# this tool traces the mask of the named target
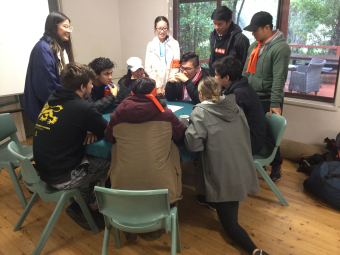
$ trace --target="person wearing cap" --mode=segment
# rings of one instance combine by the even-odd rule
[[[96,75],[93,81],[93,87],[90,98],[88,99],[89,103],[95,107],[100,113],[102,113],[108,110],[115,108],[115,97],[117,96],[118,88],[114,84],[111,88],[112,82],[112,69],[117,65],[108,58],[98,57],[88,64],[94,71]],[[110,90],[111,95],[104,97],[104,92],[107,85]]]
[[[141,59],[137,57],[132,57],[127,60],[127,74],[122,77],[118,82],[119,87],[119,91],[115,100],[115,105],[117,106],[127,97],[131,95],[132,86],[137,79],[144,77],[149,77],[147,73],[144,70]]]
[[[250,25],[244,28],[244,30],[251,31],[256,40],[249,48],[247,61],[244,67],[242,75],[248,78],[249,83],[256,91],[260,98],[264,112],[265,113],[269,112],[270,117],[273,113],[282,115],[285,80],[286,81],[288,71],[288,67],[291,51],[282,32],[278,30],[274,31],[273,32],[272,15],[267,12],[261,12],[263,11],[257,13],[252,17]],[[271,165],[272,167],[270,176],[273,181],[277,181],[281,179],[281,170],[282,158],[280,154],[280,149],[278,148],[276,155]]]
[[[232,20],[232,11],[225,6],[220,6],[212,12],[211,18],[213,21],[215,29],[210,33],[209,42],[210,40],[210,50],[211,52],[209,62],[210,72],[210,76],[215,77],[215,71],[212,65],[218,59],[228,55],[231,55],[239,59],[243,65],[245,64],[247,55],[247,51],[249,47],[249,40],[242,32],[241,28],[236,24]]]
[[[111,165],[108,176],[110,176],[112,189],[135,190],[145,190],[168,189],[171,206],[175,206],[175,203],[182,198],[182,188],[181,177],[182,175],[179,150],[172,140],[177,141],[183,141],[186,127],[176,116],[170,109],[165,108],[164,102],[159,101],[156,97],[156,85],[155,81],[147,77],[143,77],[134,82],[132,89],[132,95],[124,100],[110,116],[110,120],[105,131],[105,138],[113,144],[111,152]],[[131,237],[127,240],[135,241]]]
[[[189,52],[184,54],[183,54],[180,60],[180,73],[175,74],[171,79],[167,82],[165,90],[165,95],[166,99],[170,101],[181,100],[188,100],[192,101],[196,104],[200,103],[198,89],[198,84],[202,78],[208,76],[204,70],[200,67],[199,62],[199,57],[195,53]]]

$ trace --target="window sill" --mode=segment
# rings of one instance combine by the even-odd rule
[[[339,106],[334,103],[321,102],[295,98],[287,97],[285,97],[284,100],[284,104],[293,105],[309,108],[313,108],[318,109],[330,111],[338,111]]]

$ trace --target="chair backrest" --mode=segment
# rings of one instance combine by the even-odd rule
[[[7,113],[3,113],[5,114],[0,114],[0,124],[1,122],[0,129],[0,141],[1,141],[8,137],[13,135],[16,137],[17,128],[16,127],[12,117],[11,114]]]
[[[26,185],[30,187],[35,185],[36,184],[40,181],[40,177],[37,174],[34,168],[29,159],[25,157],[20,154],[20,151],[17,145],[14,141],[13,141],[8,144],[8,149],[12,155],[18,159],[20,163],[20,168],[22,176]]]
[[[170,215],[170,207],[168,191],[167,189],[140,191],[124,190],[120,190],[104,188],[96,186],[95,189],[95,194],[97,198],[98,207],[100,212],[117,222],[133,224],[143,224],[159,220]]]
[[[312,59],[309,64],[307,72],[312,74],[313,75],[317,75],[321,74],[322,69],[324,66],[326,62],[326,60],[322,59],[312,58]]]
[[[266,118],[267,126],[267,138],[272,142],[274,146],[279,146],[280,144],[287,125],[286,119],[282,116],[277,114],[272,114],[270,118],[268,112],[265,117]]]

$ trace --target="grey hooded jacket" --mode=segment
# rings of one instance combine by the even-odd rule
[[[241,201],[247,200],[247,191],[253,194],[259,193],[260,189],[251,151],[249,127],[246,118],[242,109],[237,106],[234,94],[226,96],[221,96],[219,102],[215,104],[211,103],[210,104],[202,103],[196,105],[190,117],[190,123],[185,135],[185,144],[188,150],[193,151],[202,151],[200,157],[197,173],[197,184],[196,191],[200,194],[205,195],[207,201],[212,202]]]

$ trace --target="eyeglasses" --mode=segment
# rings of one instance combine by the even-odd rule
[[[186,71],[186,72],[190,71],[196,67],[189,68],[191,67],[189,67],[185,68],[181,67],[180,66],[180,70],[181,72]]]
[[[73,31],[73,27],[71,26],[65,25],[62,26],[65,30],[69,30],[71,33]]]
[[[157,31],[160,32],[162,31],[167,32],[168,28],[156,28]]]

